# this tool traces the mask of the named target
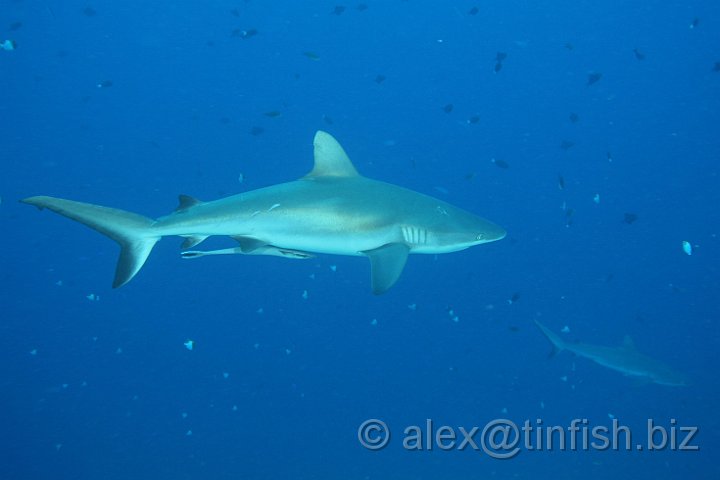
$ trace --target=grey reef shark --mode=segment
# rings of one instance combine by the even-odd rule
[[[436,254],[453,252],[502,239],[506,234],[504,229],[480,217],[435,198],[391,184],[366,178],[359,174],[339,143],[328,133],[318,131],[314,138],[314,168],[305,176],[297,180],[242,193],[217,200],[204,202],[186,195],[179,195],[180,204],[174,212],[156,220],[118,209],[46,196],[34,196],[21,201],[41,209],[45,208],[83,224],[113,239],[121,248],[113,284],[114,288],[125,285],[138,273],[158,240],[165,236],[184,236],[182,258],[191,258],[222,254],[271,255],[297,259],[311,258],[315,253],[369,257],[372,289],[375,294],[381,294],[393,286],[401,275],[409,253]],[[229,236],[237,242],[238,247],[209,251],[189,250],[211,236]]]
[[[629,336],[625,336],[621,345],[617,346],[606,346],[567,342],[537,321],[534,322],[554,347],[551,356],[561,351],[566,350],[580,357],[587,358],[602,366],[619,372],[629,377],[633,377],[641,383],[653,383],[666,386],[689,386],[689,381],[684,375],[663,363],[637,351],[633,341]]]

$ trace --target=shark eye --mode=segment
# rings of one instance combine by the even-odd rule
[[[476,240],[482,240],[484,238],[484,234],[481,233],[476,236]]]

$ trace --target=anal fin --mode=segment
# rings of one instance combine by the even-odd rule
[[[187,236],[181,245],[181,249],[185,250],[196,246],[208,238],[208,236]]]

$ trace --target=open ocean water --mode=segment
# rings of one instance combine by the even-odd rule
[[[490,479],[719,478],[720,426],[718,368],[720,271],[720,4],[712,1],[344,1],[58,1],[2,0],[0,11],[0,229],[0,479]],[[125,209],[155,218],[172,212],[181,193],[208,200],[296,179],[312,169],[312,137],[318,129],[335,135],[363,175],[429,194],[496,222],[509,232],[505,240],[446,255],[411,255],[400,281],[384,296],[371,294],[367,259],[323,254],[303,262],[265,256],[228,255],[187,261],[180,258],[178,237],[160,241],[137,278],[119,290],[111,288],[118,248],[112,241],[72,221],[17,202],[32,195],[49,195]],[[548,359],[552,346],[534,323],[538,320],[573,346],[600,345],[619,353],[625,334],[632,337],[638,351],[680,372],[687,386],[667,386],[632,377],[564,351]],[[621,426],[618,448],[582,445],[591,428]],[[391,433],[368,430],[366,441],[388,443],[378,450],[361,445],[357,430],[368,419],[382,420]],[[235,247],[229,238],[211,238],[197,249]],[[536,443],[550,426],[560,426],[553,445]],[[510,459],[494,458],[511,450],[514,434],[522,437]],[[573,419],[578,444],[569,448]]]

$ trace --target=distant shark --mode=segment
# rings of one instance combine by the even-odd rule
[[[588,358],[600,365],[622,373],[627,376],[634,377],[643,382],[654,383],[667,386],[688,386],[688,380],[680,373],[666,365],[637,351],[632,340],[629,336],[625,336],[622,345],[615,347],[599,346],[580,343],[570,343],[563,340],[556,334],[537,321],[534,322],[553,345],[553,355],[563,350],[571,352],[580,357]]]
[[[300,259],[312,257],[314,253],[365,256],[370,259],[372,291],[376,294],[383,293],[393,286],[401,275],[409,253],[436,254],[453,252],[501,239],[507,234],[501,227],[440,200],[397,186],[363,177],[358,173],[340,144],[328,133],[317,131],[314,140],[314,167],[310,173],[300,179],[247,192],[214,201],[205,202],[181,194],[179,207],[171,214],[155,220],[122,210],[46,196],[28,197],[21,202],[50,210],[86,225],[116,241],[121,248],[113,285],[115,289],[129,282],[142,267],[156,242],[165,236],[185,237],[182,256],[188,258],[222,254],[271,255]],[[230,236],[239,243],[239,247],[210,251],[189,251],[209,236]]]

